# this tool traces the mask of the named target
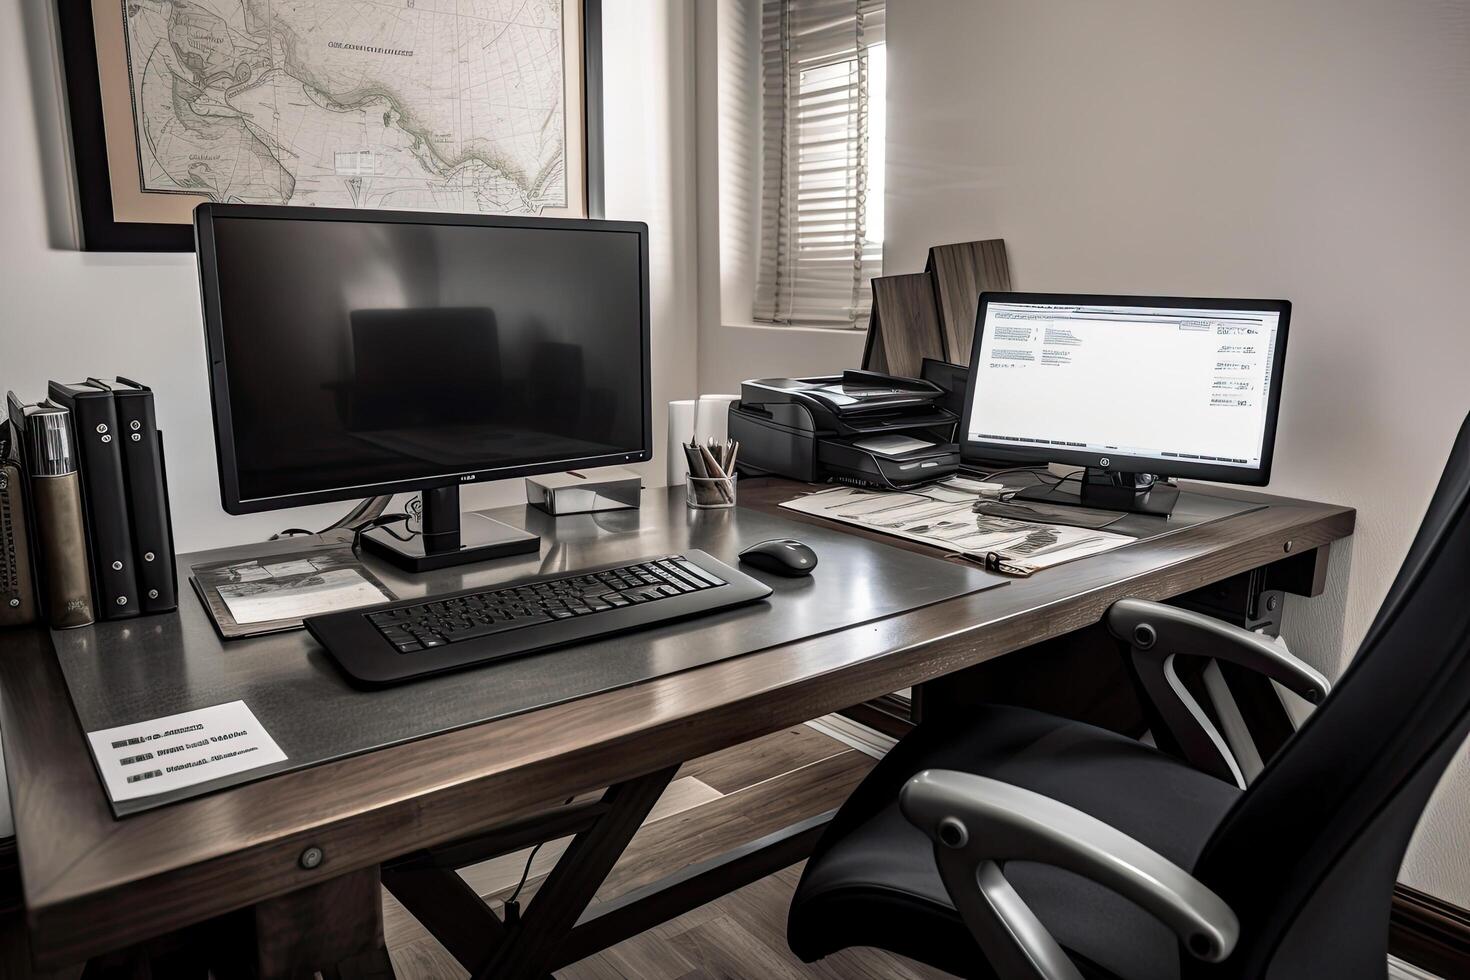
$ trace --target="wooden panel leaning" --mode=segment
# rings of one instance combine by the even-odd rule
[[[937,306],[945,340],[946,360],[963,366],[969,364],[979,294],[986,291],[1004,291],[1012,289],[1005,243],[1000,239],[934,246],[930,249],[925,270],[932,278]]]
[[[864,369],[909,377],[919,377],[924,357],[945,360],[946,352],[943,331],[938,314],[933,283],[928,272],[874,278],[872,282],[873,298],[867,344],[862,365]]]

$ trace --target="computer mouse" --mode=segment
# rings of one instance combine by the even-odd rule
[[[809,575],[818,563],[817,555],[810,547],[795,539],[771,539],[752,545],[740,553],[739,561],[760,570],[787,577],[796,577]]]

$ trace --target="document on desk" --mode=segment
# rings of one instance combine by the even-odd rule
[[[956,479],[913,491],[889,492],[842,487],[810,494],[782,504],[785,508],[942,548],[981,561],[991,571],[1025,577],[1036,571],[1133,543],[1134,537],[1112,531],[1028,522],[975,513],[971,511],[979,496],[964,479]]]
[[[90,745],[108,795],[115,802],[156,795],[283,761],[287,758],[244,701],[238,700],[204,708],[88,733]]]
[[[223,638],[230,639],[302,627],[305,618],[313,615],[390,601],[395,597],[357,557],[350,545],[343,543],[286,554],[193,565],[191,569],[191,581]]]

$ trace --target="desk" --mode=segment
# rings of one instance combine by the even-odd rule
[[[1163,600],[1289,558],[1306,593],[1319,592],[1326,547],[1353,532],[1351,508],[1210,488],[1267,503],[1268,507],[1052,569],[995,589],[560,705],[282,775],[115,821],[97,779],[45,631],[7,633],[0,662],[0,708],[33,954],[42,967],[55,967],[210,920],[237,923],[246,914],[260,931],[259,970],[289,975],[306,966],[332,973],[352,952],[380,971],[387,958],[371,958],[374,937],[381,944],[376,891],[380,867],[410,854],[502,828],[512,835],[528,820],[572,797],[613,786],[620,811],[632,818],[679,763],[1096,624],[1110,603],[1127,595]],[[546,934],[504,962],[506,976],[536,976],[618,938],[615,927],[570,929],[582,907],[571,901],[561,922],[546,922]],[[562,893],[578,899],[628,828],[604,822],[582,850],[596,857]],[[782,480],[747,480],[741,484],[742,506],[769,510],[803,488]],[[479,935],[450,938],[472,952],[492,948],[500,928],[489,922]],[[326,856],[315,868],[302,867],[302,854],[315,846]],[[518,506],[491,513],[514,523],[525,517]],[[804,828],[794,842],[809,843],[816,829]]]

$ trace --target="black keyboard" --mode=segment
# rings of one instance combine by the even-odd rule
[[[373,606],[306,619],[306,627],[353,681],[369,686],[383,686],[433,674],[573,644],[757,601],[771,594],[771,588],[698,550],[563,574],[524,579],[490,588]]]

